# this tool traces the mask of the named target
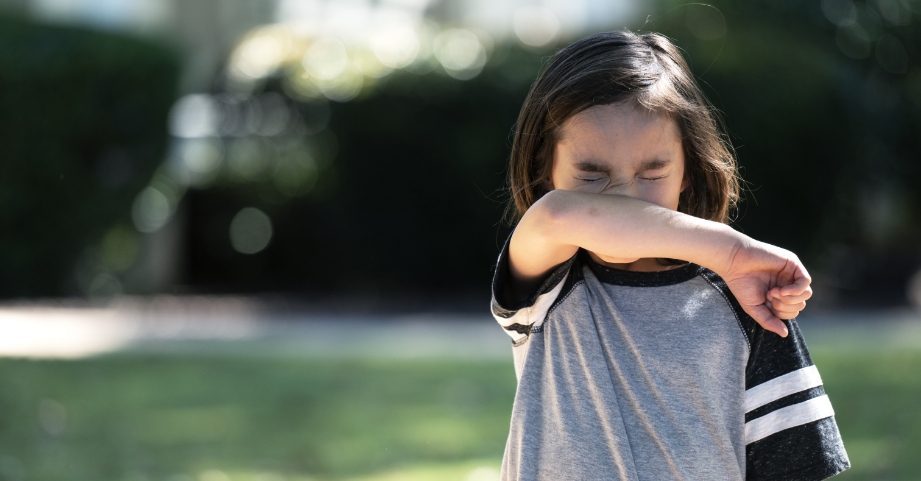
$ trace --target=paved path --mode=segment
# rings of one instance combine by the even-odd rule
[[[41,304],[0,306],[0,356],[40,358],[78,358],[109,353],[171,353],[187,355],[299,356],[362,358],[422,358],[509,359],[511,350],[509,339],[488,315],[425,313],[406,315],[329,314],[306,310],[279,312],[262,300],[232,297],[161,297],[150,298],[125,298],[107,307],[74,307],[52,301]],[[880,311],[848,311],[808,314],[800,322],[811,348],[844,347],[851,349],[905,348],[921,350],[921,313],[907,309]]]
[[[427,357],[501,358],[510,356],[510,340],[488,315],[425,313],[402,315],[336,314],[304,311],[279,312],[262,300],[230,297],[161,297],[152,298],[127,298],[106,307],[78,307],[49,303],[0,307],[0,357],[77,358],[113,352],[161,352],[189,354],[285,355],[336,357],[391,357],[404,358]]]

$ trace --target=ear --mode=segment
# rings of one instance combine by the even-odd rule
[[[682,193],[686,190],[689,185],[689,181],[688,180],[687,175],[685,175],[682,181],[681,188],[680,192]]]

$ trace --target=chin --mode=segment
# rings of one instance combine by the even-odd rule
[[[605,263],[616,264],[630,264],[639,260],[639,258],[617,258],[598,255],[596,256]]]

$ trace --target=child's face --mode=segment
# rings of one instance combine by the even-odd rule
[[[557,189],[628,196],[677,210],[680,194],[685,187],[684,176],[685,161],[680,132],[676,123],[668,117],[647,112],[627,102],[590,107],[570,118],[562,125],[560,139],[554,150],[550,184],[552,189]]]

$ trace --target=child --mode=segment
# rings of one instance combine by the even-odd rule
[[[736,163],[711,109],[676,47],[661,35],[614,32],[592,35],[563,49],[550,61],[525,100],[516,129],[510,165],[511,191],[519,222],[500,256],[493,284],[492,313],[512,338],[518,386],[502,470],[502,480],[718,480],[745,479],[819,480],[832,476],[850,467],[830,405],[794,319],[811,295],[810,276],[794,254],[740,234],[725,224],[739,191]]]

